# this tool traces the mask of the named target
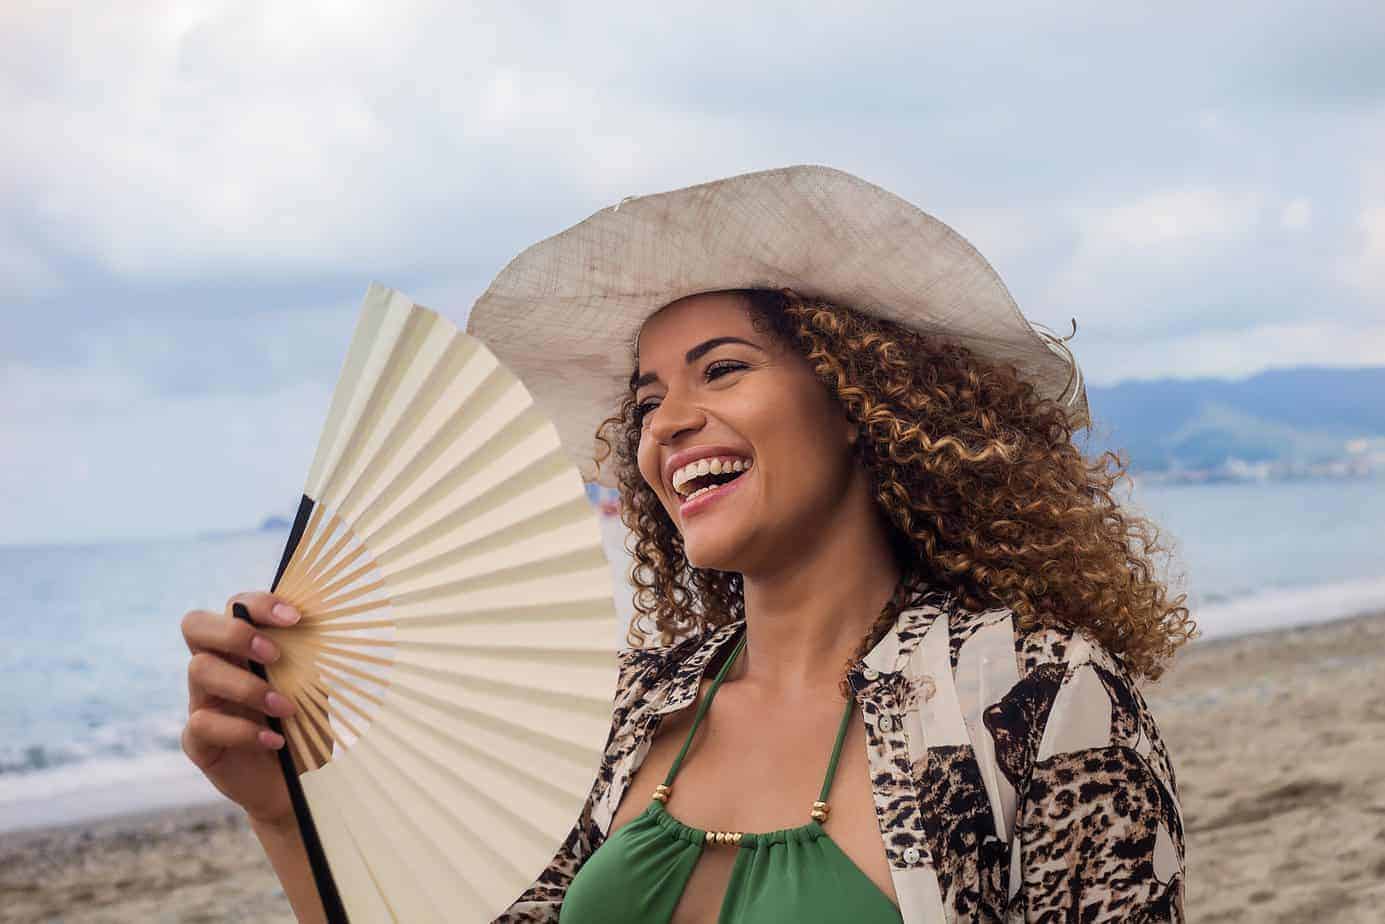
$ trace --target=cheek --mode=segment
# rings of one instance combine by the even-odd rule
[[[659,487],[658,454],[655,444],[645,434],[641,436],[637,452],[637,459],[638,467],[643,478],[648,485],[657,492]]]

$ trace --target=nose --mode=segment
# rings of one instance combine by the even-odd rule
[[[650,428],[651,435],[658,443],[666,445],[672,442],[685,431],[699,429],[705,425],[705,414],[693,404],[684,402],[674,396],[671,390],[660,402],[651,419]]]

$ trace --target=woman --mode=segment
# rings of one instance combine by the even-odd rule
[[[1004,288],[957,269],[990,268],[937,221],[845,173],[792,167],[639,200],[623,219],[601,214],[564,234],[574,241],[591,221],[620,222],[635,246],[673,242],[674,264],[694,246],[735,251],[694,260],[732,284],[719,287],[678,271],[654,284],[608,234],[599,235],[618,272],[641,276],[643,300],[678,295],[601,326],[634,332],[625,398],[597,432],[618,483],[632,546],[637,617],[622,663],[605,759],[578,821],[551,864],[498,920],[507,921],[1183,921],[1184,838],[1173,768],[1136,681],[1156,677],[1193,626],[1154,578],[1147,555],[1158,548],[1143,520],[1117,508],[1109,492],[1122,473],[1085,459],[1070,441],[1081,416],[1045,390],[1032,362],[999,363],[929,328],[927,311],[966,290],[975,306]],[[274,657],[246,623],[193,611],[183,622],[192,657],[185,751],[225,794],[244,806],[301,920],[322,915],[272,751],[257,715],[283,706],[237,659]],[[532,331],[505,339],[506,293],[529,299],[519,278],[555,279],[542,268],[563,234],[517,258],[477,305],[470,325],[570,429],[576,416],[560,412],[573,388],[524,365],[523,344],[558,378],[575,364],[554,361],[540,308]],[[794,283],[802,290],[869,265],[879,285],[922,270],[929,301],[878,300],[857,286],[857,301],[873,311],[746,281]],[[587,245],[579,266],[626,306],[636,299],[628,279],[603,277]],[[260,624],[295,618],[264,593],[236,595]],[[911,243],[953,255],[940,269],[899,244],[905,217],[927,233]],[[746,202],[773,202],[779,236],[734,233],[758,226]],[[881,256],[879,236],[859,233],[859,205],[896,232]],[[752,256],[754,274],[736,272],[736,259],[759,248]],[[855,244],[832,238],[846,224]]]

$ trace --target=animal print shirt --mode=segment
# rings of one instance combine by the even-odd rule
[[[1173,766],[1145,701],[1120,662],[1085,631],[1047,627],[1022,632],[1009,608],[970,613],[955,605],[953,595],[939,591],[920,607],[901,612],[894,627],[854,668],[849,677],[864,718],[877,818],[905,924],[981,922],[1184,922],[1185,841]],[[577,822],[547,869],[498,919],[502,923],[557,922],[566,887],[586,859],[603,841],[628,782],[647,754],[662,717],[694,705],[703,673],[716,654],[739,638],[743,619],[667,647],[622,650],[611,732],[598,775]]]

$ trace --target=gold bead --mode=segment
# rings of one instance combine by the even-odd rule
[[[820,809],[824,811],[829,811],[829,806],[827,802],[821,801],[815,801],[812,807],[815,809]]]
[[[705,843],[710,845],[716,843],[716,833],[712,831],[707,831],[705,837]]]
[[[742,836],[743,836],[741,832],[736,832],[733,836],[732,844],[739,846],[741,842]]]
[[[718,845],[726,845],[729,841],[730,836],[728,832],[718,832],[717,841]]]
[[[652,798],[663,803],[667,803],[670,793],[670,787],[664,784],[659,784],[655,789]]]
[[[824,822],[827,818],[827,812],[819,809],[813,809],[810,813],[811,818],[812,818],[820,823]]]

